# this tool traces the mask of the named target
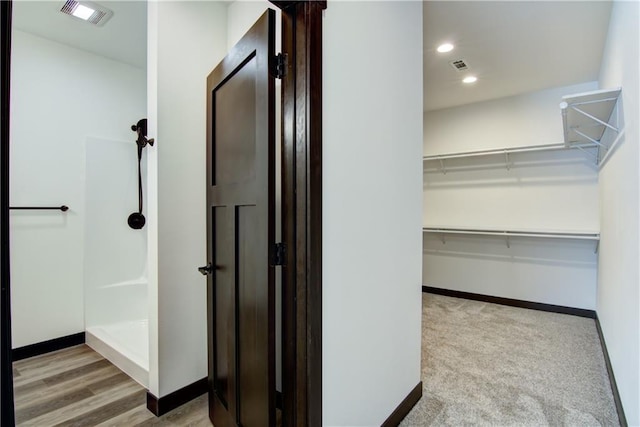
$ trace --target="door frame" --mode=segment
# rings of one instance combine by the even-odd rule
[[[282,300],[283,408],[283,427],[302,426],[320,427],[322,423],[322,23],[323,11],[327,6],[326,0],[293,1],[269,0],[282,11],[282,52],[287,55],[286,73],[282,80],[282,235],[286,248],[286,264],[283,268]]]
[[[10,426],[15,425],[14,414],[13,385],[11,351],[12,347],[11,332],[10,292],[9,221],[9,121],[11,39],[12,1],[0,1],[0,167],[0,299],[0,424]]]
[[[326,0],[297,1],[293,0],[270,0],[282,13],[282,28],[283,52],[288,55],[287,73],[282,82],[283,176],[283,240],[287,248],[286,265],[283,270],[283,372],[287,372],[283,379],[283,426],[307,425],[313,427],[322,425],[322,12],[327,6]],[[9,253],[9,120],[12,0],[2,0],[0,4],[0,267],[0,420],[3,425],[14,426],[13,380],[12,376]]]

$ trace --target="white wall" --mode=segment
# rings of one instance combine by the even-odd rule
[[[640,86],[638,82],[640,57],[638,44],[639,36],[640,8],[638,2],[615,1],[613,5],[607,42],[604,54],[599,84],[603,89],[622,86],[622,105],[626,130],[624,139],[602,169],[600,173],[601,223],[601,244],[597,296],[597,310],[627,420],[630,426],[640,425],[640,401],[639,384],[640,368],[639,333],[640,327],[639,254],[639,220],[640,216],[639,201],[639,172],[640,152],[638,145],[640,141],[639,122],[640,113],[639,102]]]
[[[598,171],[591,157],[579,150],[509,155],[510,169],[506,168],[504,155],[445,160],[445,175],[438,161],[425,161],[423,223],[426,227],[470,228],[504,230],[567,231],[597,233],[599,228]],[[425,285],[475,293],[595,310],[595,294],[597,271],[597,259],[594,241],[583,241],[512,238],[508,249],[504,239],[496,237],[468,236],[445,236],[446,245],[441,242],[442,236],[425,233],[423,252],[423,281]],[[598,89],[596,81],[441,110],[426,112],[424,118],[424,154],[432,155],[519,146],[558,143],[563,141],[562,121],[559,106],[562,96]]]
[[[237,0],[228,4],[227,19],[227,46],[229,50],[234,46],[251,27],[265,12],[267,8],[275,10],[276,14],[276,37],[275,41],[276,45],[276,52],[280,52],[281,40],[281,10],[267,0],[250,1],[244,0]],[[276,80],[276,84],[280,84],[280,80]]]
[[[161,397],[207,376],[206,319],[206,280],[197,270],[198,266],[206,264],[206,193],[205,189],[206,77],[226,54],[226,5],[221,2],[150,2],[149,7],[149,99],[150,137],[156,137],[157,145],[149,154],[149,178],[150,210],[156,210],[158,216],[149,214],[150,324],[151,341],[150,356],[150,390],[156,397]]]
[[[119,140],[131,140],[135,152],[134,135],[129,126],[145,115],[145,75],[143,70],[22,32],[14,29],[12,54],[11,145],[11,205],[69,205],[70,211],[12,212],[11,219],[13,347],[19,347],[84,331],[83,306],[83,281],[84,181],[85,141],[90,136]]]
[[[147,231],[147,272],[148,278],[149,352],[148,391],[157,397],[159,393],[159,324],[158,249],[158,160],[157,150],[149,150],[145,153],[147,168],[147,202],[148,212],[146,225]],[[159,28],[158,13],[159,2],[148,2],[147,9],[147,100],[148,136],[154,138],[157,148],[158,138],[158,73],[159,45],[158,36]]]
[[[530,93],[470,104],[462,106],[426,112],[424,119],[424,155],[431,155],[478,150],[563,142],[562,123],[559,106],[562,96],[597,89],[597,82],[588,82],[574,85],[552,88]]]
[[[329,1],[324,20],[323,107],[323,424],[329,426],[379,426],[420,381],[421,327],[421,200],[422,170],[420,160],[422,149],[422,2],[349,2]]]

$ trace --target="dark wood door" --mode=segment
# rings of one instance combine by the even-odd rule
[[[236,426],[251,427],[273,426],[275,421],[275,316],[274,267],[269,263],[274,250],[275,156],[275,87],[273,73],[275,62],[275,12],[269,9],[253,26],[207,78],[207,191],[207,223],[208,257],[211,267],[208,283],[209,415],[216,427]]]

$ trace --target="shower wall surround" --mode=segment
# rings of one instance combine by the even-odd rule
[[[148,284],[146,268],[147,246],[147,229],[132,230],[125,220],[133,208],[137,208],[137,146],[129,141],[118,141],[89,137],[86,142],[85,181],[84,285],[86,343],[144,386],[148,387]],[[143,188],[146,175],[146,164],[142,162]]]
[[[146,281],[146,264],[147,242],[145,229],[133,230],[127,225],[126,219],[130,211],[137,206],[137,168],[136,147],[132,143],[93,138],[88,138],[86,145],[84,261],[85,313],[86,328],[127,320],[147,319],[146,285],[139,291],[135,285]]]

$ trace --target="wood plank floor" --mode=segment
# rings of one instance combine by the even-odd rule
[[[158,418],[146,409],[146,390],[86,345],[80,345],[75,347],[15,362],[13,366],[16,414],[17,426],[35,426],[40,427],[61,426],[211,426],[208,416],[207,396],[204,395]]]

